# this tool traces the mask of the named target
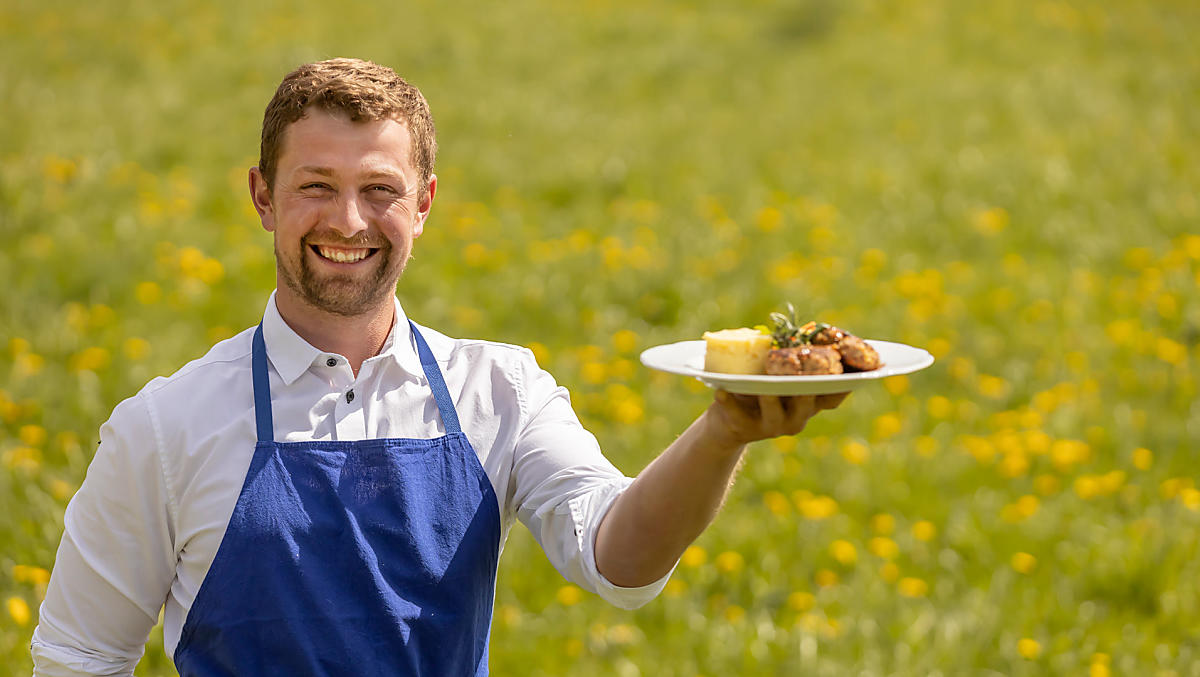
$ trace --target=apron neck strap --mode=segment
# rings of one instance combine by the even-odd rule
[[[447,434],[457,433],[461,432],[461,428],[454,405],[449,393],[441,371],[427,343],[414,323],[409,319],[410,326],[415,339],[422,367],[438,406],[441,417]]]
[[[253,340],[252,361],[254,400],[258,442],[268,442],[274,440],[271,400],[267,366],[266,352],[261,321],[255,332]]]
[[[261,321],[255,332],[253,340],[252,363],[254,399],[257,434],[258,441],[274,441],[270,388],[268,375],[266,349]],[[457,433],[461,432],[460,422],[441,371],[428,345],[414,323],[410,319],[410,326],[417,345],[418,353],[422,367],[435,399],[447,434]]]

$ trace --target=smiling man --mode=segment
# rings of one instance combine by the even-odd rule
[[[264,228],[274,235],[278,283],[260,322],[118,405],[101,430],[101,445],[65,516],[65,530],[31,647],[37,675],[131,675],[159,613],[163,612],[165,645],[182,675],[485,675],[497,559],[514,522],[526,524],[562,576],[624,608],[643,605],[659,592],[682,551],[714,519],[747,442],[799,432],[818,410],[838,405],[842,397],[736,398],[719,392],[711,406],[634,480],[613,468],[572,411],[566,391],[522,347],[449,337],[408,320],[394,292],[436,196],[434,126],[423,96],[388,68],[359,60],[339,59],[302,66],[285,78],[266,110],[259,166],[250,170],[250,194]]]

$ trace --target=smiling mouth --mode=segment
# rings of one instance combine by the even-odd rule
[[[336,263],[356,263],[372,256],[379,250],[376,248],[351,248],[335,247],[323,245],[310,245],[310,249],[321,258]]]

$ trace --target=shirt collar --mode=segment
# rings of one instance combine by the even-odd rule
[[[343,356],[321,351],[297,334],[282,318],[276,304],[276,294],[273,290],[268,300],[263,318],[263,335],[268,357],[284,384],[290,385],[306,371],[315,366],[325,368],[327,359],[334,357],[345,360]],[[371,362],[383,359],[390,359],[407,372],[423,377],[424,373],[417,353],[408,319],[398,299],[394,298],[395,308],[394,323],[379,353],[366,361]]]

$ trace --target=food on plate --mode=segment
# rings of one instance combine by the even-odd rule
[[[705,371],[742,374],[801,375],[836,374],[875,370],[883,365],[878,353],[868,342],[844,330],[822,322],[800,322],[794,307],[789,302],[786,313],[775,312],[770,315],[772,327],[730,329],[706,333]]]
[[[743,374],[763,374],[764,359],[773,346],[771,336],[756,329],[739,328],[704,333],[703,338],[706,344],[704,371]]]
[[[824,374],[843,374],[842,362],[836,347],[812,345],[792,348],[770,350],[766,358],[765,368],[766,374],[777,375]]]

